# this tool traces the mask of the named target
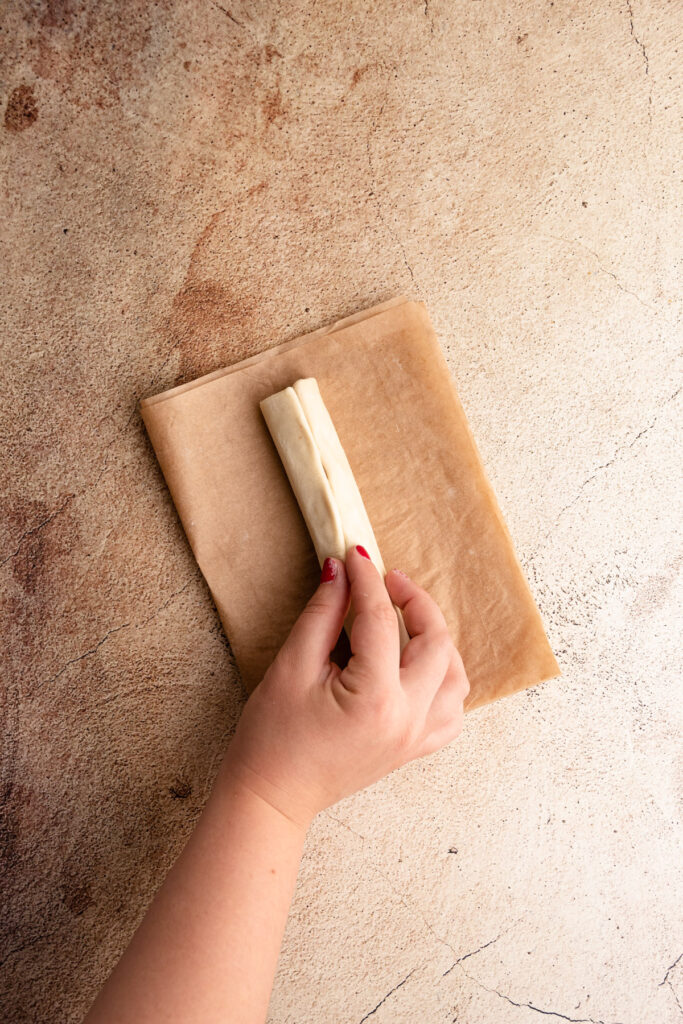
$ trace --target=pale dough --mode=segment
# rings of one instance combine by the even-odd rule
[[[289,387],[261,401],[260,406],[293,490],[314,545],[321,566],[327,555],[344,560],[349,547],[359,544],[363,545],[383,578],[386,570],[358,486],[315,378],[302,378]],[[400,610],[394,606],[397,614],[401,651],[407,643],[409,638]],[[354,613],[352,606],[345,621],[345,628],[350,638]]]

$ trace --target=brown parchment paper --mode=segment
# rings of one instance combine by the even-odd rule
[[[314,548],[259,407],[260,400],[304,377],[316,377],[359,487],[387,568],[400,567],[431,593],[442,609],[472,685],[466,706],[468,710],[555,676],[559,670],[494,495],[485,473],[447,366],[424,305],[398,298],[141,402],[141,413],[190,544],[209,586],[247,691],[256,687],[319,581],[319,567]]]

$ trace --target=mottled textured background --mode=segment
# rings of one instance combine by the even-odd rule
[[[271,1023],[522,1024],[542,1019],[667,1024],[683,1016],[680,729],[681,469],[681,236],[680,147],[683,10],[677,0],[453,0],[359,2],[26,2],[2,5],[0,100],[3,331],[1,429],[3,671],[1,1013],[10,1024],[79,1021],[200,812],[243,700],[229,647],[177,520],[137,411],[136,400],[403,291],[426,302],[564,673],[563,678],[471,714],[460,742],[320,816],[310,834],[271,1005]]]

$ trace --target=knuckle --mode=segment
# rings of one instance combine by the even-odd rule
[[[315,617],[324,615],[327,613],[328,607],[327,603],[321,599],[313,598],[308,603],[303,610],[302,615]]]
[[[394,702],[388,694],[384,693],[377,693],[372,696],[371,703],[372,711],[374,719],[379,728],[385,731],[393,727],[396,714]]]
[[[399,748],[403,751],[413,750],[420,741],[422,737],[422,724],[415,719],[410,719],[403,723],[403,727],[400,732],[399,739]]]
[[[397,625],[397,617],[393,605],[385,603],[378,603],[368,609],[368,613],[378,624],[384,628],[391,626],[392,627]]]
[[[374,726],[381,735],[392,740],[401,735],[403,727],[403,718],[399,704],[394,694],[387,692],[379,692],[373,696],[371,703],[372,707],[372,714]]]
[[[448,729],[455,726],[463,718],[463,702],[460,693],[457,689],[453,688],[447,691],[440,702],[436,716],[436,720],[439,726]]]
[[[421,597],[424,604],[425,610],[437,628],[447,631],[446,620],[440,607],[428,592],[422,591]]]
[[[454,648],[453,642],[447,629],[443,628],[436,631],[434,635],[433,642],[434,644],[440,651],[449,652]]]

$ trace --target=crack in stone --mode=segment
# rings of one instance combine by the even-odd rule
[[[663,979],[659,984],[658,988],[667,985],[673,996],[677,1006],[683,1016],[683,1007],[674,988],[669,976],[673,972],[680,962],[683,957],[683,952],[678,957],[667,969]]]
[[[416,291],[420,294],[420,289],[416,281],[413,269],[408,261],[405,247],[400,237],[393,229],[385,218],[381,201],[377,191],[375,172],[372,156],[371,138],[377,127],[377,123],[383,112],[386,100],[381,105],[376,121],[372,121],[366,140],[366,151],[370,174],[371,194],[374,199],[378,217],[389,236],[399,247],[401,251],[404,265],[408,271]]]
[[[227,18],[240,28],[244,28],[244,24],[234,17],[230,11],[222,6],[214,0],[210,0],[213,6],[223,13]]]
[[[499,940],[505,932],[501,932],[498,936],[476,949],[457,958],[452,966],[441,977],[446,976],[457,966],[467,978],[482,989],[503,999],[515,1007],[528,1009],[545,1016],[556,1017],[574,1024],[609,1024],[605,1021],[597,1018],[573,1018],[560,1012],[543,1009],[530,1002],[520,1003],[496,989],[491,989],[470,974],[463,966],[463,961],[475,955]],[[364,863],[383,879],[404,907],[411,913],[417,911],[429,933],[441,944],[455,953],[453,946],[435,932],[434,928],[426,918],[418,904],[414,903],[411,907],[402,893],[397,890],[389,878],[365,857],[363,852]],[[333,821],[360,839],[363,846],[366,837],[359,833],[341,819],[334,816],[328,810],[323,813]],[[408,980],[409,974],[402,982],[388,993],[372,1011],[358,1023],[361,1024],[379,1008],[389,995]],[[414,968],[411,974],[418,969]]]
[[[677,1006],[682,1016],[683,1014],[683,1006],[680,1001],[676,992],[673,987],[671,981],[667,981],[667,986],[671,991]]]
[[[492,940],[475,950],[458,957],[455,948],[446,940],[437,934],[435,930],[422,911],[421,906],[412,900],[412,906],[408,903],[405,895],[396,888],[389,877],[366,858],[364,848],[366,837],[358,832],[341,819],[336,817],[325,809],[324,815],[360,839],[363,852],[363,861],[368,867],[382,878],[404,907],[411,914],[418,913],[425,927],[430,934],[438,943],[446,948],[457,958],[452,966],[441,976],[444,977],[452,971],[457,965],[469,979],[480,985],[480,983],[469,975],[462,966],[463,961],[498,941],[502,936],[519,922],[520,918]],[[595,1022],[595,1024],[604,1024],[604,1022]]]
[[[419,905],[413,901],[412,906],[407,902],[406,896],[396,888],[388,876],[367,859],[364,852],[365,837],[359,833],[341,819],[337,818],[326,810],[324,814],[333,821],[360,839],[363,849],[363,862],[374,872],[382,878],[399,901],[410,914],[418,913],[423,922],[425,927],[436,941],[447,948],[457,958],[457,952],[451,944],[437,934],[430,922],[426,918]]]
[[[431,16],[429,6],[430,0],[424,0],[424,16],[428,18],[430,26],[430,34],[433,34],[434,30],[433,18]]]
[[[455,967],[461,964],[465,960],[475,955],[494,944],[500,939],[503,933],[500,933],[498,936],[484,944],[478,948],[465,954],[457,959],[444,973],[441,977],[445,977],[453,971]]]
[[[494,988],[490,988],[471,975],[459,964],[460,968],[466,976],[466,977],[485,991],[495,995],[517,1008],[527,1008],[542,1015],[556,1018],[570,1022],[573,1024],[609,1024],[605,1020],[590,1017],[586,1018],[573,1018],[558,1011],[547,1010],[539,1007],[529,1001],[525,1002],[518,1002],[507,995]],[[613,1024],[620,1024],[620,1022],[613,1022]]]
[[[649,74],[649,61],[645,46],[635,33],[634,26],[632,5],[631,0],[626,0],[626,3],[629,15],[630,23],[630,33],[641,52],[644,60],[645,74]]]
[[[434,928],[427,919],[419,905],[414,901],[412,901],[412,906],[408,903],[405,894],[396,888],[388,876],[364,857],[363,859],[368,867],[382,878],[392,891],[399,901],[410,914],[417,912],[427,930],[437,942],[445,947],[455,956],[457,952],[450,943],[437,934]]]
[[[550,529],[542,539],[547,540],[552,534],[563,515],[579,501],[585,488],[603,471],[612,466],[622,452],[634,447],[641,438],[654,428],[658,421],[664,408],[673,402],[683,390],[683,385],[663,401],[651,422],[637,433],[630,441],[623,443],[616,448],[611,458],[606,462],[596,467],[590,476],[581,484],[575,497],[558,512]]]
[[[150,615],[138,623],[127,622],[111,629],[92,647],[76,657],[68,660],[57,672],[38,686],[36,690],[41,690],[45,685],[49,685],[56,681],[70,666],[91,656],[113,635],[131,626],[135,629],[139,629],[152,620],[166,608],[174,599],[185,591],[194,581],[194,577],[189,580],[178,590],[173,593]]]
[[[190,585],[194,582],[195,577],[194,576],[189,580],[179,589],[173,593],[150,615],[140,622],[135,624],[134,628],[139,629],[158,616],[176,597],[185,592]]]
[[[364,846],[365,840],[366,837],[355,830],[344,821],[341,819],[334,816],[329,810],[325,810],[323,814],[337,824],[341,826],[361,840],[362,845]]]
[[[672,972],[677,966],[683,957],[683,952],[678,957],[667,969],[663,980],[659,983],[659,987],[665,984],[669,981],[669,976]]]
[[[629,16],[630,28],[630,33],[635,43],[641,52],[644,64],[645,74],[649,78],[649,58],[644,44],[636,34],[634,29],[633,10],[631,0],[626,0],[626,4]],[[650,78],[648,92],[648,119],[651,124],[652,121],[652,83]]]
[[[651,305],[644,300],[637,294],[622,284],[619,278],[616,274],[603,264],[597,252],[578,240],[572,240],[559,236],[549,235],[548,238],[566,245],[573,251],[578,247],[589,254],[595,261],[601,271],[613,279],[618,289],[624,293],[633,297],[645,308],[654,313],[660,312],[657,308]]]
[[[218,10],[226,16],[226,18],[236,25],[250,36],[257,46],[260,44],[255,34],[251,29],[248,23],[239,20],[234,16],[230,10],[224,7],[215,0],[209,0],[210,3]]]
[[[115,443],[120,440],[122,436],[128,428],[130,424],[137,412],[137,401],[133,407],[129,416],[123,426],[108,443],[103,450],[106,454],[101,468],[95,479],[92,483],[88,483],[76,496],[80,497],[88,491],[95,488],[99,483],[107,468],[110,455],[110,450]]]
[[[76,657],[69,660],[52,676],[38,686],[35,692],[42,690],[45,685],[49,685],[56,681],[70,666],[91,656],[113,635],[130,626],[131,622],[127,622],[109,630],[95,645]]]
[[[149,615],[138,623],[123,623],[106,632],[103,637],[81,654],[72,658],[48,679],[41,683],[37,689],[41,691],[44,686],[48,686],[61,676],[71,666],[79,662],[83,662],[84,658],[89,657],[93,654],[113,635],[131,627],[137,631],[155,618],[179,595],[185,592],[189,586],[195,582],[195,576],[184,584],[180,589],[175,591]]]
[[[23,533],[15,550],[0,562],[0,568],[8,562],[15,558],[21,549],[25,540],[29,537],[35,535],[53,520],[64,512],[68,506],[78,495],[72,492],[63,500],[62,505],[37,525]]]
[[[406,977],[389,991],[371,1011],[361,1018],[359,1024],[363,1024],[367,1020],[376,1013],[379,1008],[385,1003],[388,998],[405,984],[415,972],[418,968],[413,968]]]

